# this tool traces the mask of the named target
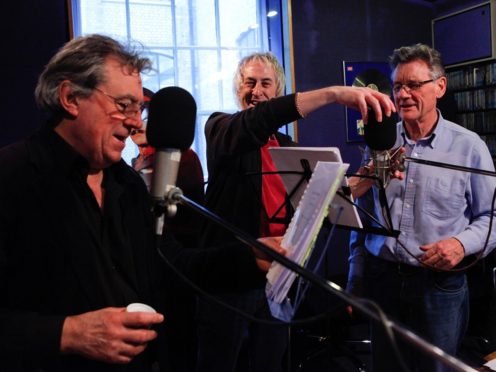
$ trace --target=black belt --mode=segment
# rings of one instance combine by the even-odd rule
[[[412,275],[427,272],[438,272],[438,271],[428,268],[424,266],[415,266],[400,262],[396,262],[384,259],[373,255],[368,252],[366,260],[377,261],[379,264],[387,267],[388,269],[396,271],[399,275]]]
[[[398,273],[402,275],[412,275],[420,273],[427,271],[436,271],[430,269],[423,266],[417,266],[409,265],[404,263],[396,262],[397,263],[392,262],[392,264],[396,266],[397,268]]]

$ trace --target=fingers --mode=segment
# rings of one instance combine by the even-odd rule
[[[358,109],[360,112],[363,120],[365,124],[367,124],[369,120],[369,116],[370,110],[369,111],[369,105],[365,99],[364,100],[360,100],[358,103]],[[372,110],[372,111],[376,112],[377,108],[373,108],[374,104],[372,103],[370,106]],[[379,108],[380,114],[382,116],[382,113]],[[381,117],[381,120],[382,122],[382,118]]]
[[[386,116],[390,116],[392,112],[396,111],[395,107],[389,96],[373,89],[366,87],[355,87],[336,86],[330,87],[330,91],[332,94],[332,102],[339,103],[355,109],[359,111],[365,123],[368,121],[369,107],[374,113],[377,119],[380,123],[383,119],[383,111]]]
[[[395,107],[389,97],[384,94],[377,92],[373,91],[367,102],[371,109],[374,111],[377,121],[381,123],[384,118],[383,113],[389,118],[394,111],[395,113]]]
[[[156,339],[158,335],[156,331],[150,328],[152,325],[160,323],[163,319],[163,315],[154,313],[136,312],[131,313],[124,312],[122,322],[123,328],[115,334],[115,336],[110,335],[109,340],[109,347],[107,351],[109,356],[115,363],[126,364],[132,361],[135,357],[143,352],[146,348],[148,343]]]
[[[257,267],[262,271],[267,273],[273,263],[271,261],[259,258],[256,258]]]
[[[464,249],[462,244],[456,238],[451,238],[434,243],[425,245],[420,247],[420,249],[426,252],[420,257],[421,262],[426,265],[439,269],[447,270],[456,266],[464,257]]]
[[[164,319],[163,315],[159,313],[142,312],[138,311],[139,312],[130,312],[124,317],[122,322],[125,327],[132,328],[149,328],[156,324],[162,323]]]
[[[279,246],[283,239],[283,236],[273,236],[271,237],[267,237],[259,238],[258,240],[263,243],[269,246]]]
[[[281,243],[283,239],[282,235],[281,237],[269,237],[259,238],[258,240],[262,243],[278,253],[284,255],[286,254],[286,250],[281,246]],[[262,251],[256,250],[255,254],[259,257],[266,257],[266,255],[262,255]]]
[[[392,160],[391,161],[392,165],[391,166],[391,173],[392,177],[402,180],[404,179],[404,173],[405,169],[404,162],[404,155],[405,151],[406,151],[404,147],[399,147],[396,149],[394,149],[390,151]]]
[[[122,337],[122,341],[126,344],[136,346],[141,345],[145,345],[157,338],[157,332],[152,329],[141,328],[139,329],[129,329],[125,332],[123,332]]]
[[[380,104],[379,101],[375,100],[371,102],[369,102],[369,105],[371,109],[375,114],[375,119],[376,117],[377,122],[382,122],[383,119],[382,114],[382,109]],[[367,123],[369,119],[368,116],[367,116],[367,120],[366,123]],[[366,114],[368,115],[372,113],[368,113]]]
[[[360,104],[359,107],[360,111],[365,122],[367,123],[369,118],[368,117],[369,113],[367,108],[369,107],[375,115],[375,117],[378,122],[382,122],[384,118],[383,114],[390,118],[392,113],[396,111],[394,104],[388,96],[382,93],[369,88],[362,88],[368,90],[365,93],[365,109]]]
[[[399,180],[403,180],[404,178],[404,173],[398,170],[395,170],[393,173],[393,177]]]
[[[449,269],[453,266],[450,264],[450,260],[437,252],[434,252],[430,257],[422,259],[422,261],[425,265],[430,266],[437,269]]]
[[[288,252],[281,245],[283,237],[265,237],[257,239],[259,241],[268,247],[272,250],[284,256]],[[254,248],[253,250],[255,255],[256,263],[260,270],[267,272],[270,268],[272,263],[272,259],[265,253],[258,249]]]
[[[114,348],[116,354],[111,356],[110,362],[118,364],[127,364],[131,362],[136,356],[140,354],[146,349],[147,345],[146,343],[140,344],[123,343]]]
[[[157,336],[157,332],[149,328],[163,321],[163,315],[158,313],[132,312],[126,312],[124,308],[106,308],[99,310],[65,318],[61,342],[61,352],[67,354],[79,354],[91,359],[115,363],[128,363],[145,349],[148,342],[154,340]]]

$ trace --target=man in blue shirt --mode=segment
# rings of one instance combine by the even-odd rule
[[[351,236],[349,289],[356,292],[358,283],[363,283],[365,296],[377,302],[386,313],[451,355],[456,354],[467,325],[468,317],[468,292],[466,276],[462,268],[474,259],[463,260],[469,255],[485,255],[494,247],[495,233],[491,233],[489,244],[485,247],[491,213],[491,199],[496,186],[495,178],[476,174],[407,162],[403,180],[393,178],[386,190],[387,202],[391,213],[393,228],[401,232],[398,238],[353,232]],[[418,44],[396,49],[390,59],[392,68],[393,90],[396,108],[401,120],[397,125],[397,138],[395,147],[404,146],[407,156],[468,167],[494,171],[493,161],[486,145],[477,134],[444,119],[437,107],[437,100],[445,94],[447,82],[439,53],[425,45]],[[391,354],[391,346],[378,325],[372,325],[373,371],[401,370],[398,362]],[[422,371],[448,371],[447,367],[431,358],[400,343],[401,354],[412,369]],[[384,222],[378,197],[378,191],[375,187],[358,200],[360,204]]]

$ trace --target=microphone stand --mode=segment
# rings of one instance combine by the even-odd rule
[[[207,209],[184,196],[180,191],[171,195],[169,202],[182,204],[193,210],[234,234],[237,239],[246,244],[259,250],[287,268],[295,272],[308,281],[316,285],[325,291],[331,293],[355,308],[373,320],[392,330],[406,341],[415,346],[426,354],[438,359],[448,366],[459,372],[476,372],[476,370],[470,367],[458,359],[446,353],[442,350],[421,338],[414,333],[403,328],[394,322],[371,310],[362,302],[356,297],[347,293],[338,285],[328,280],[326,280],[309,270],[290,260],[284,256],[271,249],[248,234],[223,219]]]
[[[445,163],[428,160],[409,157],[406,156],[402,159],[405,161],[409,161],[421,164],[432,166],[449,169],[453,170],[457,170],[467,172],[483,175],[489,176],[496,177],[496,172],[481,169],[473,168]]]

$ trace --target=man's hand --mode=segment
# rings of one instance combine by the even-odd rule
[[[107,308],[74,316],[67,317],[64,322],[61,340],[61,353],[66,354],[78,354],[87,358],[117,364],[125,364],[131,362],[133,358],[144,351],[148,343],[157,337],[157,332],[149,328],[155,324],[161,323],[164,319],[163,315],[158,313],[134,312],[126,312],[126,308]]]
[[[283,249],[280,244],[283,238],[284,237],[265,237],[257,239],[259,241],[280,254],[285,255],[287,250]],[[272,259],[264,253],[254,247],[253,249],[256,259],[257,265],[261,271],[267,272],[271,265]]]
[[[382,122],[383,118],[383,113],[389,117],[396,109],[389,96],[373,89],[366,87],[331,86],[305,92],[299,92],[297,97],[298,101],[298,107],[300,114],[306,115],[320,108],[329,104],[338,103],[357,110],[360,112],[365,123],[367,122],[368,118],[369,107],[374,111],[377,121]]]
[[[391,162],[391,177],[396,179],[403,180],[404,179],[404,175],[405,165],[404,166],[405,158],[405,154],[406,150],[404,147],[400,147],[395,149],[390,150]]]
[[[372,160],[365,166],[360,167],[356,174],[358,175],[347,178],[353,197],[356,198],[360,197],[366,192],[375,184],[375,180],[367,177],[359,177],[362,176],[373,176],[375,172],[373,162]],[[391,158],[390,177],[400,180],[404,180],[404,175],[403,155],[406,151],[404,147],[399,147],[399,148],[390,150]]]
[[[335,102],[360,111],[362,118],[366,124],[368,120],[368,108],[370,107],[375,113],[376,118],[378,122],[382,122],[383,118],[383,111],[388,118],[392,113],[396,111],[395,107],[389,96],[373,89],[365,87],[355,87],[337,86],[331,88],[334,90],[335,98]]]
[[[419,248],[425,252],[420,258],[420,259],[424,264],[437,269],[448,270],[454,267],[464,258],[465,254],[464,248],[460,241],[454,238],[448,238],[450,239],[443,240],[433,243],[421,246]]]
[[[355,176],[348,177],[348,182],[353,198],[359,198],[364,194],[373,186],[375,182],[373,178],[367,178],[374,174],[374,169],[371,161],[367,166],[363,166],[359,168]],[[367,176],[367,177],[359,177],[361,176]]]

